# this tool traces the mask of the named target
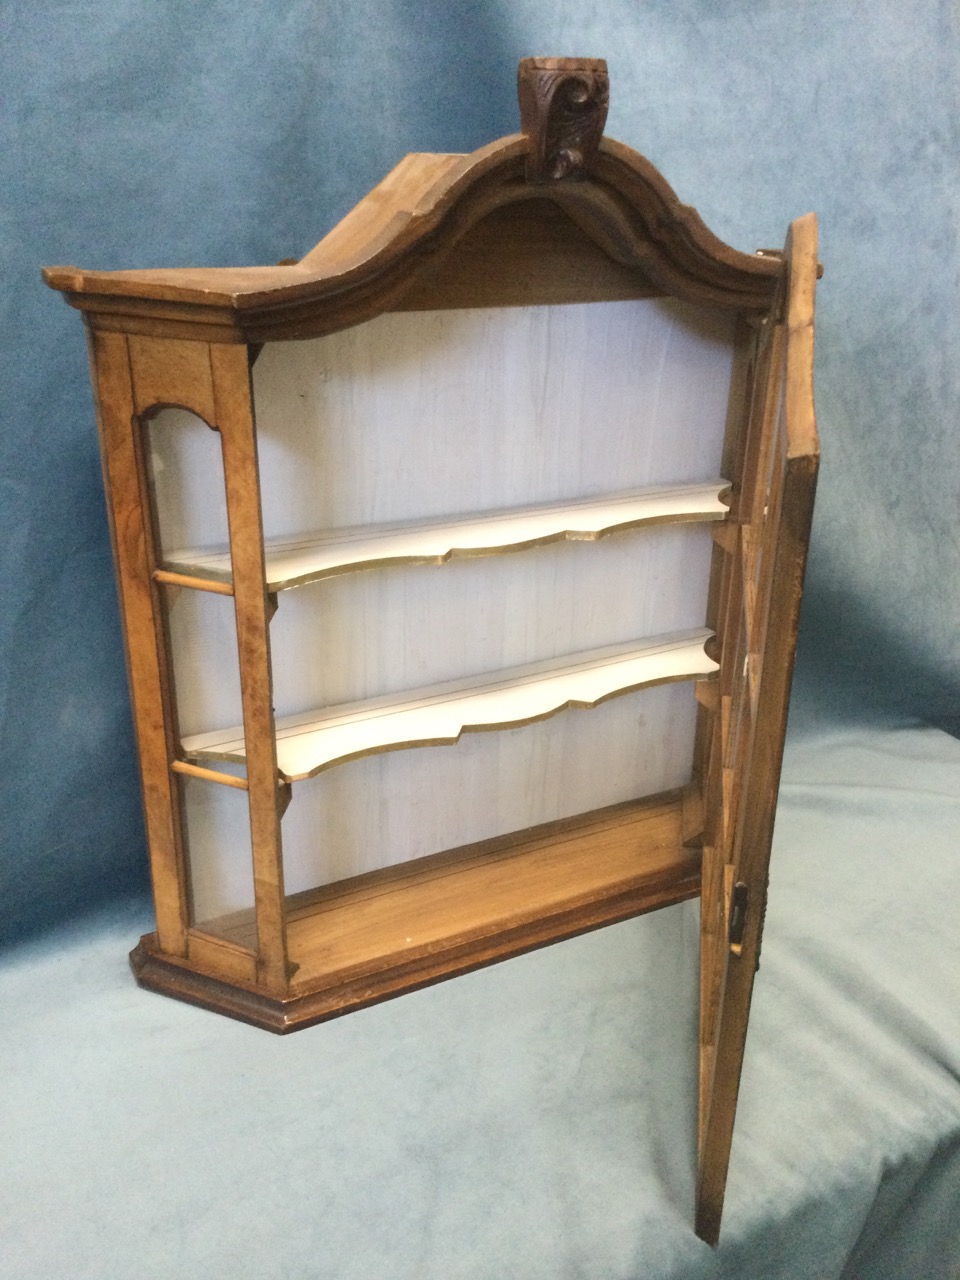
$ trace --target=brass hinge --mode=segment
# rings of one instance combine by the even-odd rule
[[[741,955],[746,921],[746,915],[749,896],[749,890],[747,884],[741,880],[734,884],[731,893],[729,913],[728,939],[731,952],[736,955]]]

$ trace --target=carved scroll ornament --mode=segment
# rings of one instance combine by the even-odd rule
[[[520,61],[518,72],[518,92],[522,130],[532,144],[527,166],[527,181],[542,182],[582,176],[585,166],[597,151],[605,126],[609,97],[609,82],[606,62],[601,59],[527,58]]]

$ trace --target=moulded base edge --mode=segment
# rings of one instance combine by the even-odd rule
[[[131,968],[141,986],[220,1013],[279,1034],[285,1034],[482,967],[635,916],[700,895],[699,855],[690,853],[688,875],[667,877],[661,886],[647,885],[641,894],[634,888],[607,898],[484,938],[464,941],[438,953],[422,955],[402,964],[392,963],[378,971],[331,984],[329,979],[318,979],[313,987],[285,997],[273,997],[239,982],[226,981],[157,951],[156,934],[145,935],[130,955]]]

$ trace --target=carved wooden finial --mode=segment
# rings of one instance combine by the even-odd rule
[[[526,58],[520,61],[518,71],[518,91],[522,130],[533,145],[527,165],[527,179],[533,183],[580,176],[598,148],[605,126],[609,96],[609,80],[604,59]]]

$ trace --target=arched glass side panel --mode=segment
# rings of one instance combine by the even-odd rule
[[[174,561],[189,565],[192,554],[200,551],[230,553],[223,462],[220,435],[194,414],[177,407],[166,407],[148,416],[143,426],[146,463],[160,553],[165,564]]]

